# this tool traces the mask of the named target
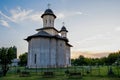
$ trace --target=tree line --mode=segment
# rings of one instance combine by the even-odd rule
[[[79,57],[75,59],[71,59],[71,64],[75,66],[79,66],[88,65],[94,65],[92,66],[97,65],[113,65],[117,64],[115,65],[120,65],[120,51],[116,52],[114,52],[109,54],[107,57],[95,58],[89,58],[85,57],[82,55],[79,56]]]

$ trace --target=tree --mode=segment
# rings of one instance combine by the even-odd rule
[[[108,57],[94,58],[87,58],[81,55],[80,54],[79,58],[70,60],[72,61],[72,65],[111,65],[116,63],[117,61],[117,64],[120,64],[120,51],[116,52],[114,52],[109,54]]]
[[[118,58],[120,53],[116,52],[114,53],[109,54],[108,59],[107,58],[108,65],[112,65],[114,62],[115,64],[115,62]]]
[[[15,56],[14,55],[18,53],[16,53],[14,54],[15,51],[14,51],[13,47],[7,48],[4,47],[0,48],[0,63],[2,67],[2,70],[3,76],[6,76],[6,74],[9,69],[9,64],[11,64],[11,60],[15,58]]]
[[[80,55],[79,58],[74,60],[73,64],[76,65],[80,65],[78,66],[85,65],[86,65],[85,58],[84,56]]]
[[[16,46],[12,46],[14,47],[11,47],[13,51],[13,55],[14,53],[13,57],[16,58],[17,58],[17,50]]]
[[[19,56],[20,62],[18,63],[22,66],[26,66],[27,64],[27,54],[29,53],[26,52],[22,54]]]

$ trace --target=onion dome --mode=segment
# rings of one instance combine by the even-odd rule
[[[48,15],[53,15],[55,19],[56,17],[56,16],[51,9],[46,9],[44,13],[45,14],[42,14],[41,18],[43,18],[43,16]]]
[[[61,33],[63,31],[68,32],[65,26],[63,26],[60,31]]]

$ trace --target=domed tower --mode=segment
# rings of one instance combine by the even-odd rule
[[[41,17],[43,20],[43,27],[54,27],[54,21],[56,17],[52,10],[48,8],[48,9],[45,10],[44,15],[43,13]]]
[[[45,10],[45,11],[41,16],[41,17],[43,20],[43,28],[37,29],[37,31],[39,31],[43,30],[48,33],[52,35],[58,35],[59,31],[55,28],[54,27],[54,22],[56,18],[56,16],[52,10],[48,7],[49,8]]]
[[[64,23],[63,21],[63,26],[60,31],[61,35],[61,37],[67,38],[67,32],[68,32],[65,26],[64,27]]]

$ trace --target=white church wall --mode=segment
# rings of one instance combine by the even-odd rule
[[[43,38],[35,38],[33,39],[28,43],[33,46],[30,46],[30,49],[29,54],[31,55],[27,56],[30,58],[28,64],[29,65],[34,68],[35,67],[41,67],[39,66],[45,67],[49,65],[49,60],[46,59],[49,59],[49,39]],[[36,63],[34,62],[35,60],[35,56],[34,58],[35,55],[36,53]]]
[[[50,45],[51,43],[50,50],[50,61],[51,67],[56,67],[56,38],[55,40],[54,38],[50,40]]]
[[[62,40],[58,40],[58,46],[56,47],[58,47],[57,51],[58,49],[57,56],[57,62],[59,67],[61,67],[65,66],[65,42]]]
[[[70,52],[70,48],[67,44],[66,46],[66,64],[67,66],[71,66],[71,65],[70,56],[71,58]]]
[[[28,55],[29,53],[28,58],[28,67],[33,68],[37,67],[41,68],[39,67],[45,67],[43,68],[48,67],[64,67],[68,65],[70,65],[70,47],[66,45],[65,41],[63,40],[57,40],[54,38],[45,38],[41,37],[39,38],[34,38],[30,40],[32,41],[29,41],[29,50]],[[35,60],[35,53],[36,55],[36,63],[34,62]]]
[[[42,67],[47,67],[49,64],[49,51],[50,53],[49,48],[49,44],[50,46],[49,39],[47,38],[41,38],[41,43],[40,41],[41,45],[40,48],[41,46],[40,50],[39,54],[40,52],[40,59],[41,63],[40,61]]]
[[[43,31],[45,31],[50,34],[53,35],[57,35],[58,34],[57,31],[56,31],[53,29],[46,29]]]
[[[43,26],[46,27],[54,27],[54,17],[49,15],[47,15],[43,17]]]

